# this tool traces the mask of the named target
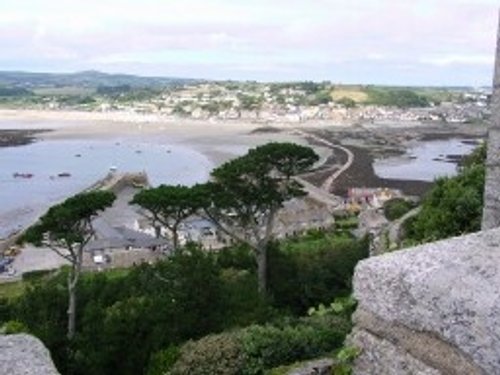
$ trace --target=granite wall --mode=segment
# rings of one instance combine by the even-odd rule
[[[355,328],[348,339],[348,344],[361,348],[362,352],[355,362],[354,374],[364,375],[447,374],[451,375],[500,374],[500,229],[495,229],[370,258],[361,262],[356,269],[354,279],[354,295],[358,302],[358,307],[354,317]]]

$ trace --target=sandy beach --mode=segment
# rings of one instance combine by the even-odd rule
[[[251,147],[273,141],[291,141],[303,144],[308,144],[302,137],[292,134],[293,129],[301,124],[272,124],[274,131],[259,131],[266,128],[266,124],[244,121],[229,121],[178,119],[156,115],[115,112],[104,113],[94,112],[26,110],[14,110],[0,109],[0,129],[33,130],[51,130],[36,135],[39,140],[50,139],[113,139],[117,137],[137,138],[147,140],[155,139],[166,144],[180,144],[192,148],[208,157],[214,164],[218,165],[241,152],[241,147]],[[317,150],[323,158],[330,154],[328,150],[318,146]]]

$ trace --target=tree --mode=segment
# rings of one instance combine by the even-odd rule
[[[426,242],[461,235],[480,230],[483,208],[483,199],[485,175],[486,146],[483,144],[464,160],[457,176],[439,178],[432,189],[423,200],[422,209],[418,215],[404,225],[408,239],[420,242]]]
[[[239,96],[238,94],[239,106],[239,114],[241,117],[241,110],[254,111],[259,115],[259,112],[262,107],[264,100],[263,96],[257,96],[240,94]]]
[[[209,198],[209,204],[205,205],[204,210],[208,217],[224,232],[236,240],[248,244],[253,251],[257,262],[259,291],[265,295],[267,287],[267,248],[273,237],[274,217],[285,201],[305,194],[300,184],[292,177],[307,170],[319,159],[316,153],[310,148],[290,143],[270,143],[250,150],[246,155],[232,160],[215,169],[212,173],[213,181],[205,185],[206,192],[205,196]]]
[[[147,217],[155,228],[157,237],[162,233],[156,225],[160,224],[166,227],[172,234],[173,245],[174,249],[178,249],[179,245],[178,232],[179,227],[182,222],[197,211],[201,204],[201,191],[194,187],[192,188],[180,185],[174,186],[160,185],[162,186],[141,191],[135,195],[131,203],[139,205],[147,211]]]
[[[348,109],[351,108],[355,108],[356,106],[356,101],[351,98],[347,97],[343,97],[337,100],[337,104],[339,104],[343,106]]]
[[[46,214],[41,217],[38,223],[28,229],[22,237],[20,241],[32,243],[36,246],[46,246],[71,263],[67,281],[67,285],[69,298],[67,311],[68,319],[67,338],[72,339],[75,333],[76,311],[76,289],[82,266],[84,248],[94,235],[94,229],[92,225],[93,218],[101,211],[112,205],[116,197],[114,193],[107,191],[95,191],[87,193],[79,194],[70,198],[59,204],[50,208]]]

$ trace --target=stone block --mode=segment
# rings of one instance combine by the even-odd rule
[[[358,302],[358,310],[371,314],[391,326],[405,326],[411,333],[428,335],[445,344],[480,373],[489,374],[500,374],[500,228],[437,242],[368,259],[361,262],[356,269],[354,279],[354,294]]]

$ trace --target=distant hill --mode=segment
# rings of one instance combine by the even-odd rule
[[[104,86],[107,87],[119,86],[142,87],[163,87],[195,82],[198,80],[166,77],[147,77],[124,74],[110,74],[97,71],[87,71],[72,73],[39,73],[16,71],[0,71],[0,86],[16,87],[29,89],[38,88],[46,88],[75,86],[80,87],[95,88]]]

